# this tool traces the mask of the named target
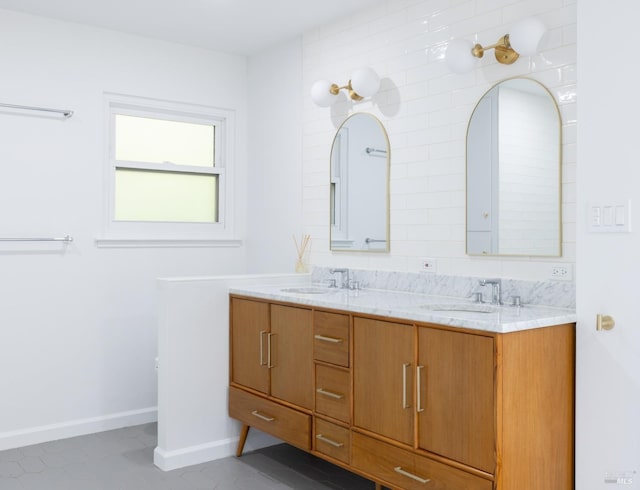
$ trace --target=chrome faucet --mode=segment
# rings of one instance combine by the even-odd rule
[[[496,305],[502,305],[501,296],[501,279],[479,279],[479,285],[482,286],[488,285],[492,285],[492,297],[491,304]]]
[[[334,268],[330,269],[330,274],[341,273],[342,277],[341,276],[342,281],[340,287],[344,289],[348,289],[350,285],[349,276],[349,269],[347,268]]]

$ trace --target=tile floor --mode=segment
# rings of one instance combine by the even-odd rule
[[[153,464],[153,451],[156,445],[156,423],[137,426],[19,448],[0,452],[0,490],[262,490],[374,490],[373,483],[285,444],[279,445],[245,454],[240,458],[231,457],[164,473]]]

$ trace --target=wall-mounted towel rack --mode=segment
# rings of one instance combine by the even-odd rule
[[[71,110],[67,110],[46,108],[29,106],[17,105],[12,104],[0,103],[0,107],[12,109],[41,112],[56,113],[61,115],[65,118],[69,118],[75,113]]]
[[[387,150],[378,149],[370,147],[366,147],[365,150],[366,153],[372,156],[383,156],[387,154]]]
[[[380,239],[366,238],[364,242],[368,244],[373,243],[383,243],[387,241],[384,239]]]
[[[49,241],[68,243],[73,242],[73,237],[67,235],[63,237],[53,237],[47,238],[43,237],[23,238],[0,238],[0,242],[51,242]]]

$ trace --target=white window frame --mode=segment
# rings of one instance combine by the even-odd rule
[[[233,222],[234,142],[235,114],[233,110],[132,96],[106,93],[104,98],[105,108],[105,138],[106,146],[105,157],[103,229],[101,237],[95,240],[98,247],[163,247],[186,246],[206,247],[225,246],[240,246],[241,242],[234,237]],[[215,166],[212,173],[218,176],[218,222],[214,223],[124,221],[116,220],[114,214],[115,184],[116,168],[127,168],[149,170],[167,170],[167,165],[136,162],[124,162],[115,160],[115,114],[149,117],[187,122],[213,124],[215,128]],[[192,169],[189,167],[175,166],[174,169]]]

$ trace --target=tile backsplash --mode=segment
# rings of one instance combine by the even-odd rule
[[[479,286],[479,280],[487,277],[452,276],[423,273],[414,273],[391,271],[378,271],[349,269],[349,276],[351,281],[357,281],[361,288],[399,291],[420,294],[452,297],[470,299],[475,292],[481,292],[488,303],[491,298],[491,291],[490,286]],[[513,296],[519,296],[523,305],[540,305],[575,309],[576,301],[574,284],[570,282],[550,281],[531,281],[523,280],[501,279],[501,293],[504,304],[510,304]],[[312,272],[312,282],[327,284],[336,277],[328,267],[316,267]]]
[[[575,260],[575,210],[576,44],[576,0],[389,0],[328,25],[320,26],[306,33],[303,40],[304,121],[303,140],[303,216],[305,231],[314,237],[309,261],[316,266],[344,266],[363,269],[408,272],[419,271],[421,258],[428,257],[437,261],[438,281],[454,281],[451,277],[464,276],[518,278],[538,282],[546,280],[550,264],[559,262],[572,264]],[[553,95],[560,108],[563,126],[562,204],[563,222],[563,255],[558,258],[522,257],[472,257],[465,254],[465,142],[468,120],[479,98],[499,80],[517,76],[531,77],[543,83]],[[390,216],[391,252],[387,254],[331,252],[329,248],[329,156],[335,131],[347,116],[356,112],[368,112],[379,118],[387,129],[391,147]],[[515,21],[530,15],[539,17],[548,28],[540,53],[531,57],[522,57],[513,65],[500,65],[489,51],[472,72],[462,75],[450,73],[444,61],[444,52],[449,39],[464,38],[487,45],[496,42]],[[311,85],[319,78],[344,84],[354,70],[366,65],[374,68],[382,79],[381,91],[371,99],[358,102],[342,101],[330,108],[318,108],[308,96]],[[560,289],[573,287],[573,283],[558,283]]]

